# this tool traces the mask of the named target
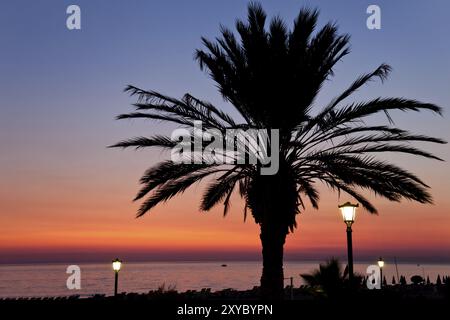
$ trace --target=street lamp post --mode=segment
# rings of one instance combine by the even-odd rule
[[[356,209],[360,204],[351,204],[350,201],[338,206],[341,211],[342,216],[345,223],[347,227],[346,231],[347,233],[347,239],[348,259],[348,263],[349,281],[352,285],[354,276],[353,269],[353,260],[352,237],[352,224],[354,223],[356,215]]]
[[[378,265],[380,269],[380,289],[383,285],[383,272],[384,262],[381,256],[378,261]]]
[[[117,258],[116,259],[112,261],[112,266],[115,273],[115,277],[114,292],[114,296],[117,296],[118,286],[118,275],[121,268],[122,261]]]
[[[285,280],[289,279],[290,281],[290,300],[293,300],[293,277],[288,277],[290,278],[284,278],[284,280]]]

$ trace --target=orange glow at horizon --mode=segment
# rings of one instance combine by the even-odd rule
[[[135,220],[134,215],[139,204],[130,204],[130,191],[136,188],[129,179],[123,184],[110,190],[115,196],[93,194],[91,188],[109,188],[94,183],[85,189],[78,188],[79,196],[74,196],[73,190],[54,188],[54,199],[50,199],[47,188],[36,189],[28,194],[25,201],[15,202],[13,197],[2,199],[3,213],[0,236],[0,252],[32,252],[36,250],[59,251],[100,251],[129,250],[135,252],[172,252],[177,251],[210,252],[233,251],[237,252],[260,251],[259,230],[250,214],[243,224],[242,200],[234,195],[231,209],[227,217],[223,218],[222,209],[218,207],[207,213],[198,212],[199,197],[204,185],[196,186],[185,194],[157,207],[144,217]],[[437,205],[422,205],[408,202],[392,203],[375,198],[380,215],[371,215],[359,208],[353,229],[355,252],[427,252],[430,248],[445,255],[450,251],[450,220],[447,214],[450,203],[438,195],[444,190],[432,190],[438,196]],[[287,235],[286,252],[312,255],[324,252],[342,252],[345,248],[345,227],[336,205],[347,200],[343,194],[339,200],[336,195],[323,188],[320,210],[308,209],[297,217],[298,227],[293,234]]]

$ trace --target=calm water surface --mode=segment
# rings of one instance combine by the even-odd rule
[[[241,290],[248,289],[259,284],[259,279],[261,271],[261,264],[257,262],[228,262],[226,267],[222,267],[220,262],[148,262],[144,263],[124,263],[119,276],[119,291],[134,292],[146,292],[156,289],[163,284],[175,286],[178,291],[197,290],[210,287],[212,291],[230,288]],[[70,290],[65,286],[69,274],[66,273],[67,264],[36,264],[34,265],[0,265],[0,297],[60,296],[65,296],[74,294],[89,295],[97,293],[110,295],[113,291],[113,272],[110,264],[80,264],[81,272],[81,290]],[[435,282],[437,275],[450,275],[450,265],[431,264],[427,265],[405,264],[398,264],[399,273],[406,276],[408,280],[414,274],[429,276],[431,281]],[[294,285],[299,287],[302,283],[298,274],[310,272],[318,267],[318,263],[285,262],[285,277],[294,277]],[[387,264],[383,271],[389,283],[396,272],[394,264]],[[355,272],[364,273],[368,264],[359,263],[355,265]]]

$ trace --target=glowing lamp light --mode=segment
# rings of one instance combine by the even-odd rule
[[[347,225],[351,225],[355,221],[356,215],[356,208],[359,207],[359,204],[352,204],[349,202],[347,202],[343,204],[338,206],[338,207],[341,211],[342,216],[344,221]]]
[[[385,263],[384,262],[382,258],[380,257],[378,261],[378,266],[381,268],[383,268]]]
[[[119,272],[121,268],[122,263],[123,262],[118,259],[116,259],[112,261],[112,265],[113,269],[115,272]]]

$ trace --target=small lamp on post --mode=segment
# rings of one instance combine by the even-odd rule
[[[381,256],[378,261],[378,265],[380,269],[380,289],[383,285],[383,268],[385,263],[384,262]]]
[[[118,295],[117,294],[118,288],[118,274],[121,268],[122,262],[122,261],[117,258],[116,259],[112,261],[112,267],[115,273],[115,279],[114,292],[114,296]]]
[[[348,267],[350,285],[351,283],[352,285],[354,276],[353,271],[353,260],[352,237],[352,224],[354,223],[356,216],[356,209],[360,204],[351,204],[350,201],[338,206],[341,211],[342,216],[345,223],[347,227],[346,231],[347,233],[347,238],[348,260]]]

